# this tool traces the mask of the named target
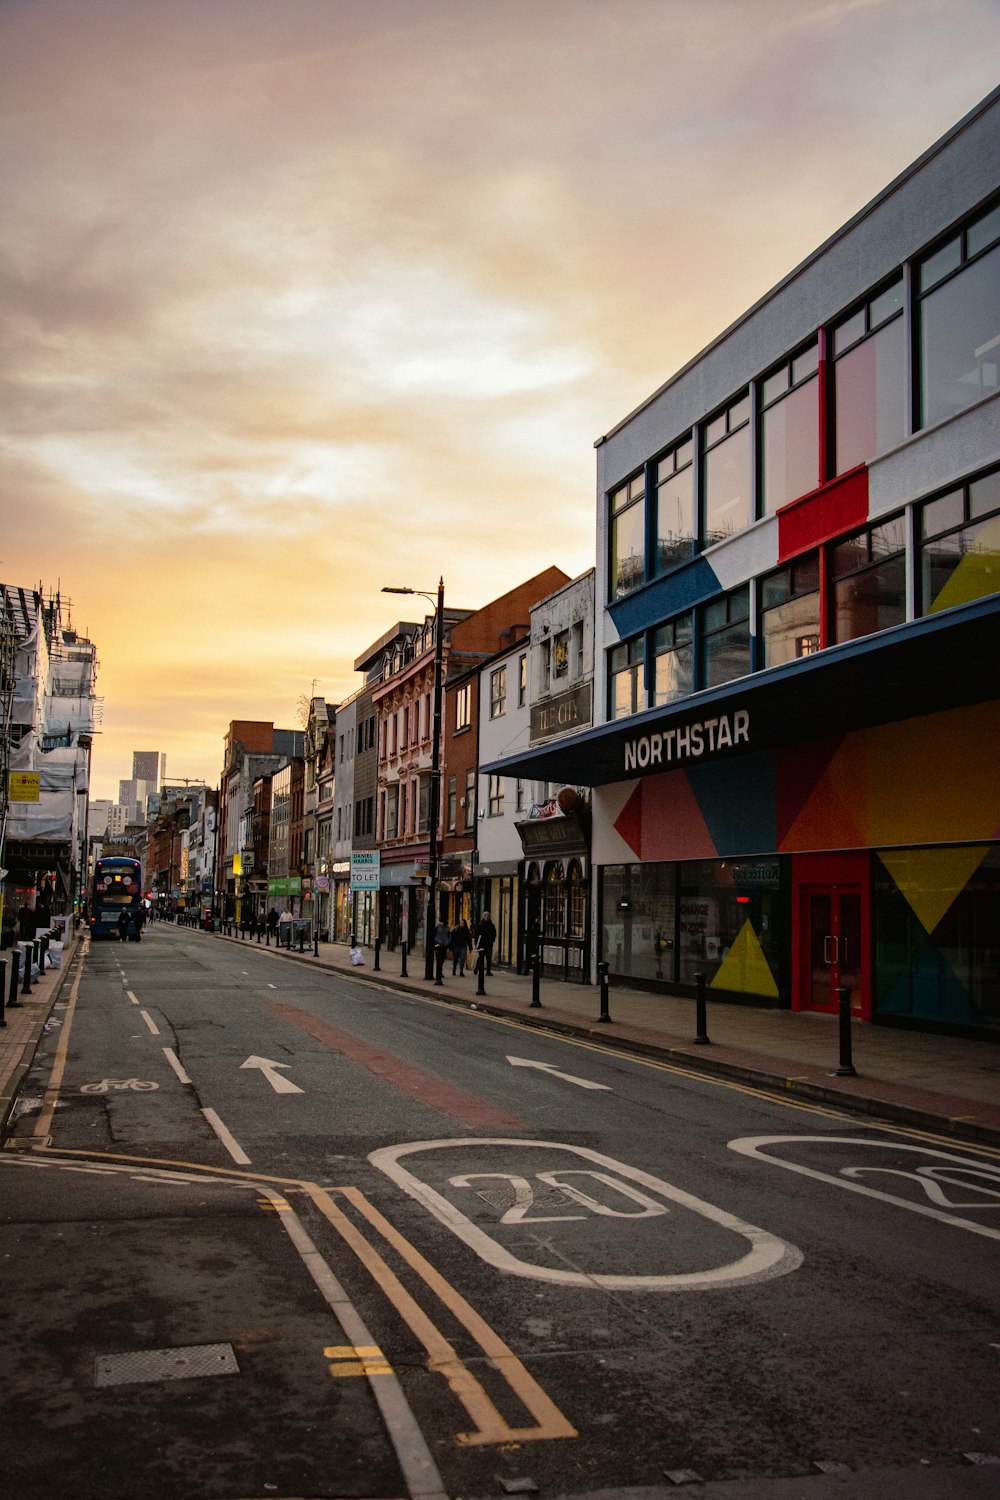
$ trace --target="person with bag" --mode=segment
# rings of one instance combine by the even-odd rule
[[[449,944],[452,955],[453,967],[452,974],[464,977],[468,951],[472,945],[472,935],[466,920],[463,916],[451,931]]]
[[[479,951],[479,964],[485,964],[485,971],[487,975],[492,975],[492,955],[497,933],[489,911],[485,911],[475,931],[475,938],[476,946]]]

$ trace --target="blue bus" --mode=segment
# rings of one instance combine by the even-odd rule
[[[119,936],[119,920],[123,911],[127,913],[131,922],[133,918],[144,911],[140,862],[133,858],[113,856],[100,858],[95,863],[90,916],[91,937]]]

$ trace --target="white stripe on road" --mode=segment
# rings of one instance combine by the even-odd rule
[[[130,990],[126,990],[126,993],[132,1004],[139,1005],[138,997]]]
[[[160,1035],[160,1031],[146,1010],[141,1009],[140,1013],[146,1024],[151,1034],[156,1036]]]
[[[163,1050],[165,1057],[181,1083],[187,1085],[191,1085],[191,1080],[180,1063],[173,1049],[164,1046]]]
[[[205,1117],[234,1161],[242,1165],[249,1165],[251,1160],[223,1123],[216,1112],[209,1108],[203,1108],[202,1112]]]

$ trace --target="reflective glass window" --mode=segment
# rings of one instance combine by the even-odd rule
[[[763,509],[765,514],[772,514],[783,505],[815,489],[819,483],[818,343],[814,342],[765,379],[760,388],[761,407],[760,432]]]
[[[694,549],[696,537],[692,446],[689,439],[663,458],[657,465],[656,506],[656,570],[662,572],[690,558]]]
[[[705,430],[704,477],[704,545],[710,546],[747,528],[752,520],[752,504],[750,478],[751,451],[748,398],[743,398],[732,406],[724,416],[710,423]]]
[[[771,667],[810,655],[820,649],[820,620],[819,561],[817,552],[770,575],[761,581],[761,632],[763,643],[763,667]]]
[[[889,450],[904,440],[905,433],[906,380],[905,365],[905,323],[899,315],[859,342],[835,360],[833,370],[834,408],[834,473],[843,473]]]
[[[838,642],[859,638],[904,622],[906,611],[905,523],[902,515],[858,533],[833,549],[832,560],[834,619],[834,639]]]
[[[745,675],[750,671],[749,591],[746,586],[701,609],[701,673],[700,688],[711,688]]]
[[[996,471],[971,485],[923,505],[921,517],[920,594],[922,613],[933,613],[1000,592],[1000,471]],[[986,509],[992,500],[992,513]]]
[[[694,660],[693,623],[692,614],[688,613],[657,629],[654,637],[653,686],[653,703],[659,707],[689,695],[694,689]]]
[[[609,654],[610,680],[609,705],[609,718],[616,719],[626,717],[639,712],[644,706],[644,636],[614,647]]]
[[[617,490],[611,495],[611,589],[613,598],[623,597],[641,585],[645,578],[645,489],[643,476],[639,476]]]
[[[920,412],[922,426],[941,421],[997,390],[1000,365],[1000,246],[995,243],[1000,231],[1000,210],[995,207],[919,265],[918,271],[919,288]]]

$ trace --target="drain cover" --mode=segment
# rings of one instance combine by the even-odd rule
[[[95,1360],[94,1384],[99,1387],[138,1383],[151,1383],[240,1373],[232,1346],[226,1343],[131,1352],[133,1353],[98,1355]]]

